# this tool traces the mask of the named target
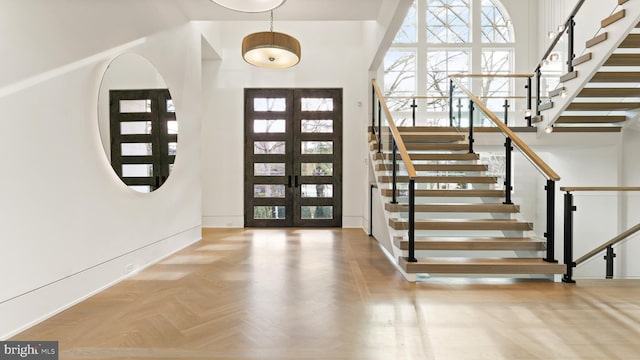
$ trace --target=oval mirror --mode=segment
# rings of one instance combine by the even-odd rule
[[[116,57],[109,65],[105,72],[100,86],[98,102],[98,116],[101,139],[106,154],[114,170],[126,185],[139,192],[151,192],[162,186],[171,172],[176,155],[178,124],[171,95],[163,79],[154,65],[145,58],[137,54],[127,53]]]

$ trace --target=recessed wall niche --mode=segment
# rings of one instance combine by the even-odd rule
[[[98,95],[98,116],[101,139],[105,153],[117,175],[131,189],[141,192],[151,192],[163,185],[172,171],[177,151],[178,124],[175,109],[171,95],[164,80],[154,65],[141,55],[130,53],[120,55],[111,61],[103,76]]]

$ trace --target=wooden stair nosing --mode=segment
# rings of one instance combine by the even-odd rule
[[[533,229],[533,224],[528,222],[524,222],[512,219],[472,219],[474,220],[458,219],[453,220],[447,219],[440,219],[436,220],[415,220],[415,230],[448,230],[465,231],[469,230],[478,231],[529,231]],[[403,219],[389,219],[389,225],[396,230],[408,230],[408,221]]]
[[[576,58],[572,61],[572,65],[575,66],[577,66],[591,60],[592,58],[592,53],[590,52]]]
[[[593,126],[586,126],[582,127],[574,126],[565,126],[567,127],[559,126],[553,126],[553,133],[573,133],[571,132],[580,133],[605,132],[609,133],[614,132],[621,132],[622,127],[616,126],[599,126],[601,127]]]
[[[578,72],[576,71],[572,71],[560,77],[560,82],[566,82],[573,79],[577,78],[578,74]]]
[[[546,245],[545,241],[522,237],[523,238],[488,238],[466,237],[452,238],[416,238],[414,243],[415,245],[415,250],[438,250],[461,251],[498,251],[502,250],[513,251],[541,251],[546,249]],[[406,251],[409,247],[409,240],[403,237],[394,237],[394,244],[399,250]]]
[[[640,54],[614,53],[607,60],[602,66],[640,66]]]
[[[415,170],[419,172],[484,172],[488,171],[488,165],[480,164],[414,164]],[[375,168],[377,172],[378,171],[392,171],[394,167],[390,164],[384,163],[386,164],[376,164]],[[400,166],[396,164],[396,169],[399,170]]]
[[[415,193],[416,197],[441,197],[472,198],[487,198],[504,197],[504,190],[416,190]],[[392,195],[392,189],[381,189],[382,196],[391,197]],[[397,194],[399,195],[400,191],[396,190]]]
[[[476,213],[519,213],[519,206],[512,204],[500,204],[484,203],[478,204],[466,203],[462,204],[450,203],[438,203],[434,204],[415,204],[415,212],[447,212]],[[385,210],[393,212],[405,212],[409,209],[407,204],[397,204],[385,203]]]
[[[623,111],[633,110],[639,108],[640,108],[640,102],[573,102],[565,109],[568,111],[612,111],[616,110]]]
[[[586,42],[586,47],[589,48],[590,48],[602,42],[606,41],[608,37],[608,33],[606,32],[601,33],[603,34],[598,35],[591,39],[587,41]]]
[[[424,160],[458,160],[464,161],[473,160],[478,160],[480,155],[473,153],[458,154],[452,153],[444,153],[440,154],[434,153],[431,154],[427,153],[417,153],[415,154],[410,154],[410,158],[417,161]]]
[[[565,274],[566,266],[562,264],[545,262],[543,259],[517,258],[512,259],[508,258],[500,259],[491,258],[487,259],[471,258],[432,258],[418,259],[418,262],[409,262],[404,258],[399,258],[399,265],[408,273],[472,274]]]
[[[539,105],[538,110],[540,111],[544,111],[553,108],[554,104],[553,101],[552,101]]]
[[[555,97],[561,94],[562,91],[566,89],[565,87],[559,87],[561,88],[557,88],[549,92],[549,97]]]
[[[627,35],[627,36],[619,46],[619,48],[640,48],[640,34],[633,34],[634,33]]]
[[[455,127],[441,127],[433,126],[435,127],[427,126],[398,126],[397,128],[401,134],[406,133],[420,132],[427,133],[439,132],[450,133],[459,133],[458,129]]]
[[[626,116],[560,116],[555,123],[558,124],[593,124],[602,123],[600,124],[609,123],[613,123],[622,122],[626,121]]]
[[[441,184],[462,183],[470,183],[491,184],[495,184],[497,181],[497,177],[485,176],[417,176],[415,179],[416,183],[437,183]],[[391,176],[384,175],[378,177],[378,181],[382,183],[389,183],[393,181],[393,177]],[[396,176],[396,181],[404,183],[408,182],[409,180],[408,176]]]
[[[610,83],[633,83],[640,82],[640,72],[624,71],[626,72],[597,72],[590,80],[590,82],[595,83],[605,82]]]
[[[410,151],[436,151],[440,150],[459,151],[468,150],[469,145],[464,143],[419,143],[415,142],[413,143],[405,143],[406,149]]]
[[[608,98],[623,98],[640,97],[640,88],[632,88],[617,87],[613,88],[583,88],[576,97]]]
[[[419,133],[413,132],[411,133],[400,134],[402,138],[405,143],[416,142],[439,142],[444,143],[448,142],[465,141],[465,135],[459,134],[441,134],[423,133]]]
[[[624,18],[625,16],[625,9],[623,9],[619,11],[602,20],[601,23],[601,27],[604,28]]]

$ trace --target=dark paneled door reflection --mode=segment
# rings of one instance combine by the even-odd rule
[[[245,225],[252,227],[285,226],[341,226],[342,212],[342,89],[245,89]]]
[[[178,128],[173,103],[168,89],[145,89],[141,90],[110,90],[110,108],[111,162],[113,168],[127,186],[141,192],[149,192],[155,190],[165,182],[171,172],[175,159],[177,147],[177,134]]]

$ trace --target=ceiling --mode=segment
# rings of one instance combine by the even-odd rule
[[[383,0],[288,0],[273,12],[276,20],[330,21],[332,20],[341,21],[353,20],[357,21],[377,19]],[[269,20],[269,13],[242,13],[229,10],[218,5],[209,0],[176,0],[184,11],[186,16],[193,20],[217,20],[221,21],[234,20]]]

